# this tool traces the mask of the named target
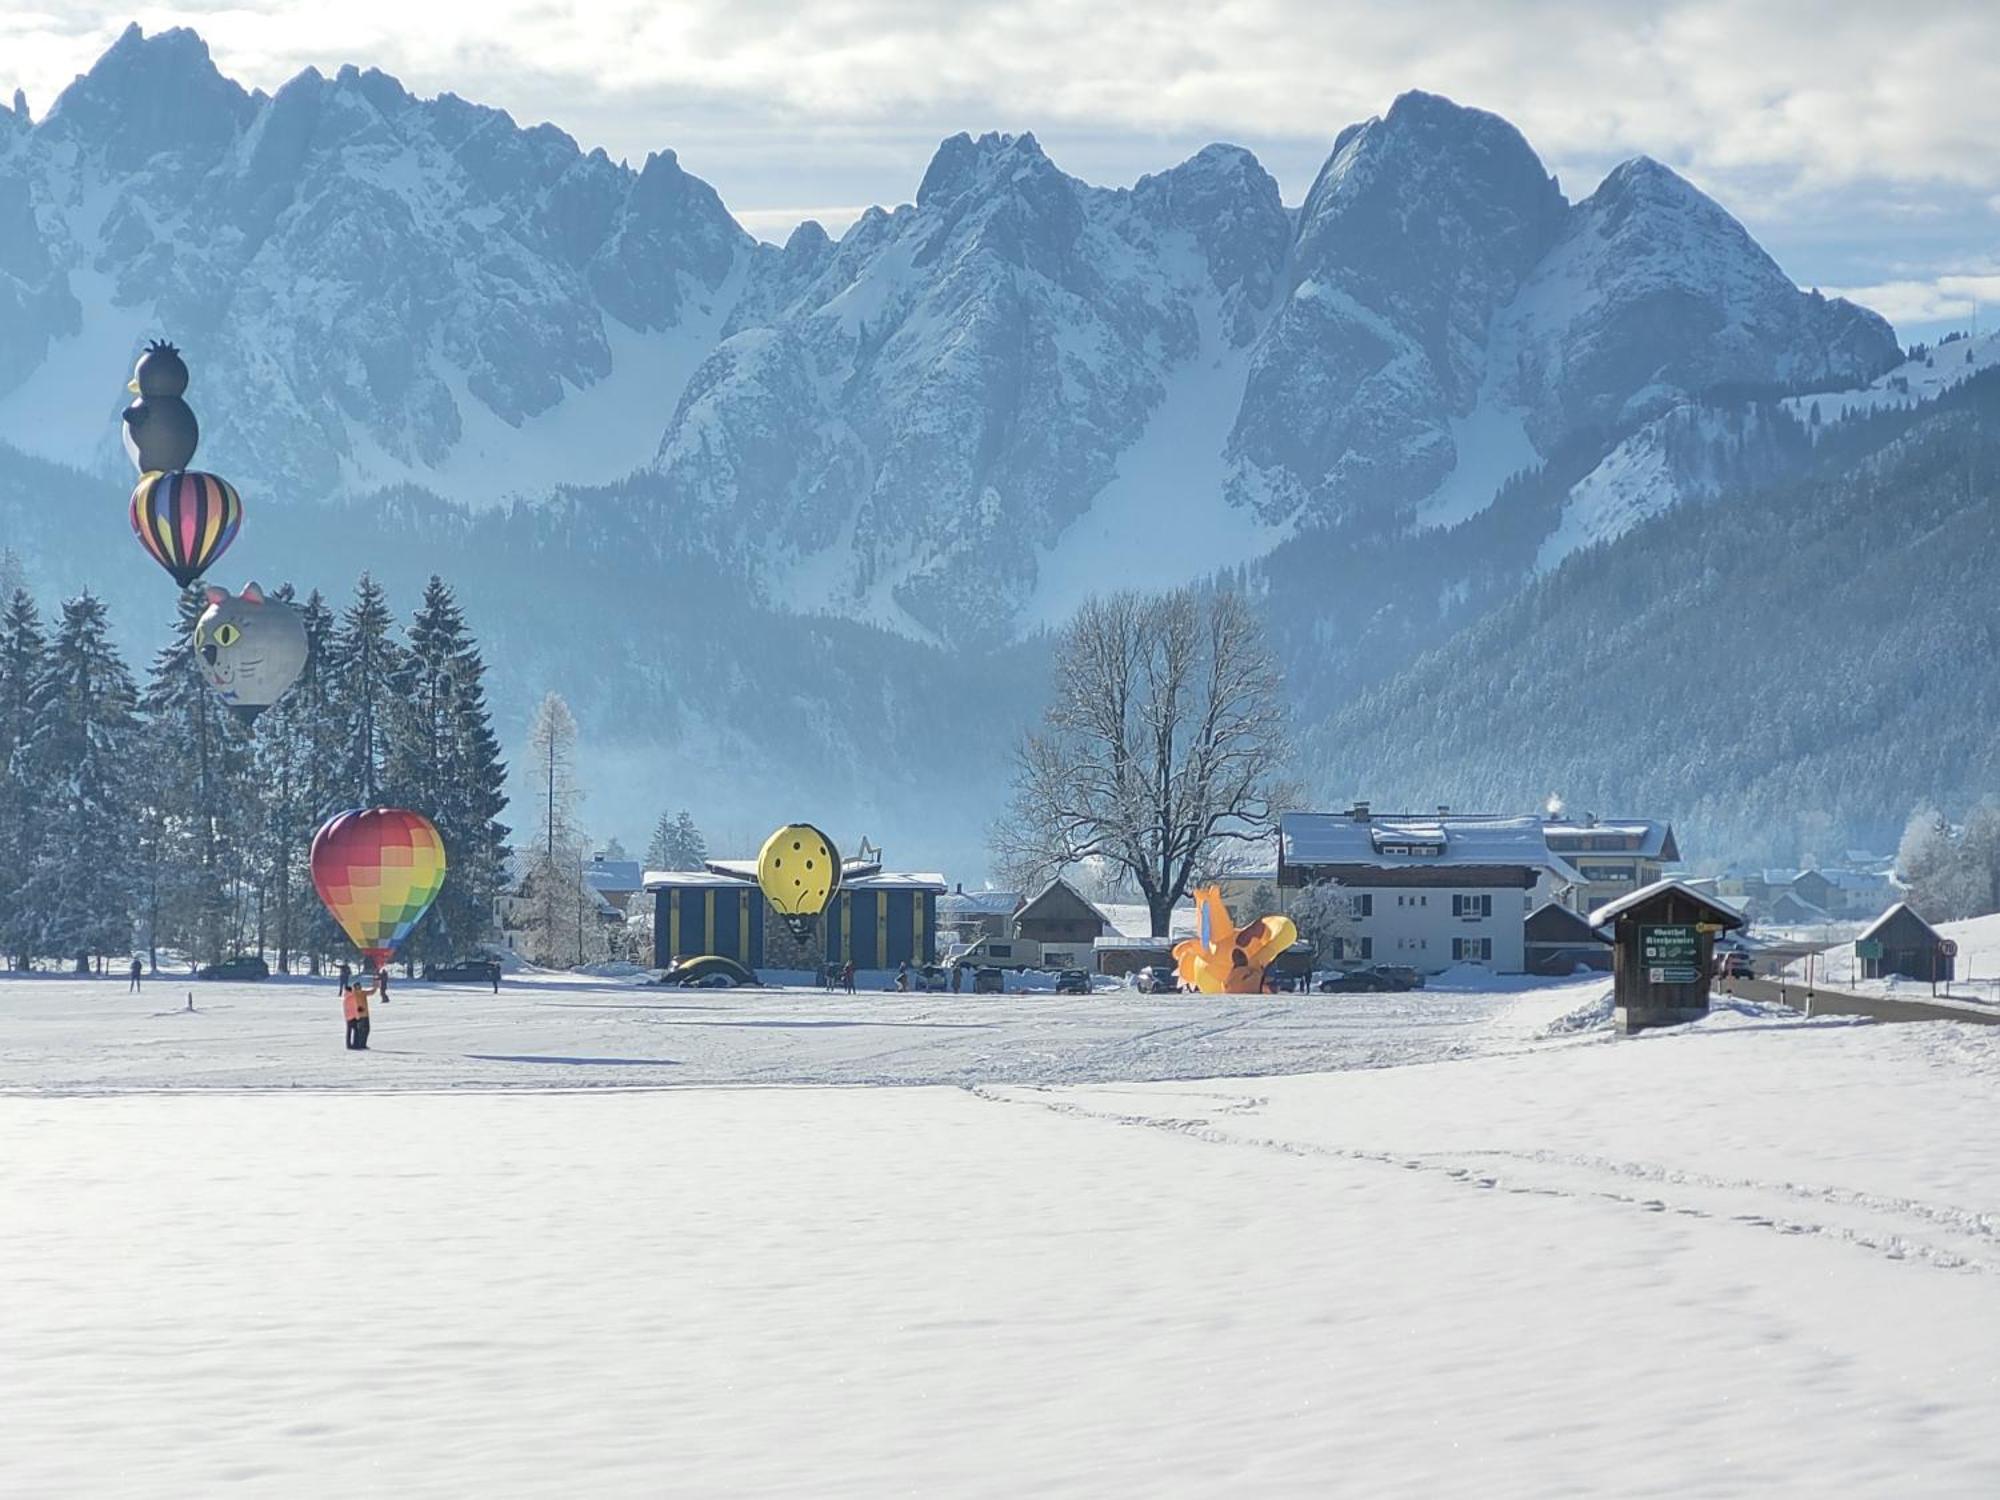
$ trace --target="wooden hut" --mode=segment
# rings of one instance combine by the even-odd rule
[[[1593,928],[1611,927],[1614,945],[1614,1019],[1617,1031],[1627,1034],[1651,1027],[1678,1025],[1707,1015],[1716,935],[1742,928],[1745,918],[1733,908],[1674,879],[1663,879],[1593,911],[1587,920]]]
[[[1888,910],[1856,938],[1855,949],[1864,979],[1878,979],[1899,976],[1925,982],[1942,982],[1954,979],[1955,949],[1906,903],[1899,902]]]
[[[1611,941],[1583,915],[1552,901],[1541,905],[1525,919],[1524,936],[1525,969],[1530,974],[1565,977],[1580,968],[1609,972],[1613,965]]]

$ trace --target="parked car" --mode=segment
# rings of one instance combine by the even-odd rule
[[[1733,949],[1719,952],[1716,956],[1716,974],[1722,978],[1754,978],[1754,966],[1748,953]]]
[[[1141,993],[1179,993],[1180,982],[1177,970],[1172,965],[1151,965],[1138,970],[1134,985]]]
[[[236,955],[203,967],[198,972],[198,978],[218,980],[261,980],[270,976],[269,964],[261,957],[253,955]]]
[[[753,973],[734,960],[720,955],[679,956],[653,983],[658,985],[706,988],[719,988],[737,985],[754,986],[759,982]]]
[[[1323,977],[1317,987],[1323,993],[1400,992],[1421,987],[1421,976],[1407,967],[1368,965]]]
[[[1004,993],[1004,975],[1001,969],[991,966],[985,966],[975,969],[973,976],[973,993]]]
[[[1086,971],[1078,969],[1062,970],[1056,977],[1055,992],[1059,994],[1086,994],[1090,992],[1090,978]]]
[[[943,992],[950,988],[950,972],[942,966],[933,964],[923,966],[912,971],[912,988],[918,991]]]
[[[478,958],[445,963],[427,963],[423,969],[423,978],[428,981],[441,982],[471,982],[490,985],[496,982],[501,972],[501,966],[497,960]]]

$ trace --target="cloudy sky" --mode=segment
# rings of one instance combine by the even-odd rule
[[[633,159],[666,146],[712,184],[752,232],[777,240],[807,215],[838,232],[864,204],[906,202],[939,138],[963,129],[1033,130],[1061,167],[1092,182],[1124,185],[1217,139],[1253,148],[1296,203],[1342,125],[1380,112],[1399,91],[1417,86],[1504,114],[1521,128],[1573,197],[1588,191],[1618,159],[1644,151],[1680,170],[1735,211],[1799,282],[1857,295],[1915,336],[1966,323],[1978,302],[2000,303],[2000,6],[1993,0],[1848,3],[1834,0],[1170,0],[707,0],[648,4],[546,0],[245,0],[167,7],[80,0],[0,0],[0,82],[23,86],[36,115],[134,19],[150,32],[177,23],[198,29],[226,73],[268,91],[305,66],[379,65],[422,94],[448,89]]]

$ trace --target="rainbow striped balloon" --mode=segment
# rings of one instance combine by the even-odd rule
[[[312,841],[309,864],[314,885],[326,907],[357,948],[377,969],[386,964],[432,903],[445,880],[448,859],[436,827],[422,815],[406,809],[379,807],[338,813],[320,828]]]
[[[199,471],[152,471],[142,475],[131,497],[130,517],[133,531],[150,555],[184,588],[195,581],[233,543],[242,522],[242,503],[236,490],[222,478]]]

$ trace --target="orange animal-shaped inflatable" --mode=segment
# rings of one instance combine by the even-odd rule
[[[1205,994],[1260,993],[1267,965],[1297,941],[1297,928],[1290,918],[1281,915],[1261,917],[1240,929],[1236,928],[1216,887],[1204,887],[1193,892],[1198,914],[1198,937],[1181,941],[1173,950],[1180,979]]]

